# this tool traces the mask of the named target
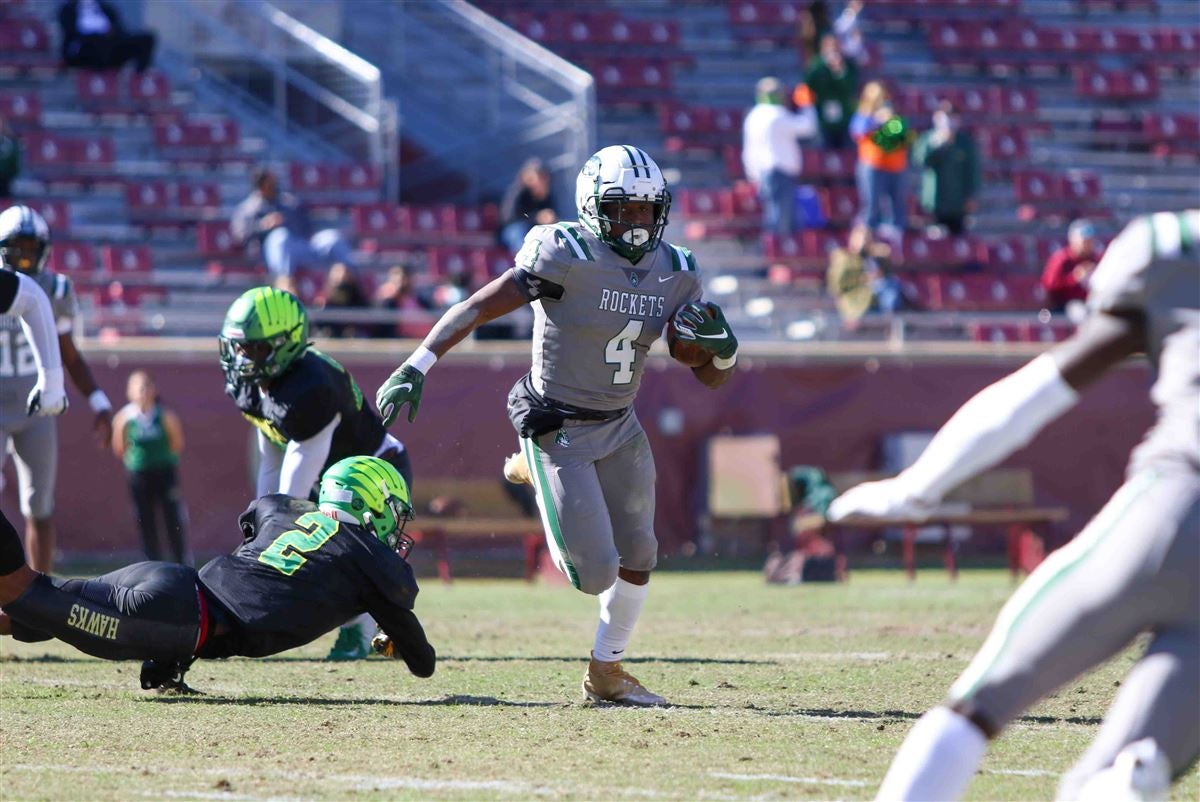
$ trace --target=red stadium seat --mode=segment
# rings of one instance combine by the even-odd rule
[[[0,116],[19,127],[27,125],[36,125],[41,121],[42,105],[38,95],[30,91],[16,91],[0,94]]]
[[[70,229],[70,221],[69,208],[66,201],[58,200],[31,200],[26,204],[40,213],[47,223],[52,235],[60,235]]]
[[[49,48],[50,38],[45,25],[41,20],[30,18],[13,18],[0,21],[0,50],[25,54],[44,54]]]
[[[986,261],[991,269],[1008,270],[1017,270],[1026,268],[1028,265],[1024,243],[1017,237],[1011,237],[999,240],[993,241],[986,244],[987,257]]]
[[[147,273],[151,271],[153,262],[151,249],[147,246],[138,246],[110,245],[100,247],[100,261],[103,270],[108,273]]]
[[[76,91],[80,102],[85,108],[94,109],[105,109],[117,106],[119,99],[119,88],[116,73],[107,72],[82,71],[76,74]]]
[[[67,145],[67,141],[54,134],[46,132],[40,132],[25,137],[23,142],[25,154],[31,166],[37,168],[66,168],[71,161]]]
[[[203,209],[217,209],[222,205],[218,185],[206,183],[204,184],[178,184],[175,188],[175,202],[178,207],[185,210],[192,211]]]
[[[398,234],[400,227],[399,210],[395,205],[386,203],[358,204],[351,209],[351,220],[354,233],[358,236],[386,236]]]
[[[723,191],[718,189],[681,189],[678,194],[679,207],[683,214],[690,218],[703,218],[719,216],[722,212],[722,197]]]
[[[302,162],[292,162],[289,166],[289,176],[290,188],[296,193],[325,192],[335,189],[336,172],[333,165]]]
[[[144,109],[166,106],[170,100],[170,84],[168,78],[161,73],[151,70],[138,74],[132,74],[127,77],[126,92],[131,105],[137,108]]]
[[[380,178],[378,170],[374,165],[366,164],[339,164],[336,169],[336,186],[342,190],[370,190],[377,189],[380,184]]]
[[[498,213],[496,207],[491,205],[480,207],[467,207],[443,206],[440,211],[441,225],[444,230],[455,234],[464,235],[484,234],[491,235],[498,227]]]
[[[159,216],[166,212],[171,203],[171,194],[167,184],[161,181],[147,182],[130,183],[126,185],[126,202],[134,219],[143,219],[148,216]]]
[[[478,273],[487,273],[488,267],[486,259],[486,252],[480,249],[435,246],[427,249],[426,253],[427,263],[427,270],[430,276],[440,279],[450,275],[474,275]]]
[[[50,269],[56,272],[68,274],[86,274],[93,272],[95,263],[92,248],[89,244],[80,242],[56,241],[51,250],[49,262]]]
[[[221,221],[198,222],[196,228],[198,249],[202,255],[211,257],[221,256],[242,255],[243,247],[237,243],[230,230],[228,223]]]
[[[111,167],[115,162],[115,145],[111,139],[97,136],[80,139],[75,142],[72,155],[72,159],[77,166],[96,167]]]

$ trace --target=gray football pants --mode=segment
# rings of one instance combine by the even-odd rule
[[[0,470],[7,458],[8,447],[10,440],[14,454],[20,501],[20,509],[23,516],[40,520],[49,518],[53,512],[57,467],[57,423],[53,417],[29,417],[10,427],[0,430]]]
[[[575,588],[595,596],[615,584],[619,567],[640,571],[653,570],[657,559],[657,541],[653,530],[656,472],[648,440],[632,409],[617,420],[606,422],[568,421],[561,430],[533,439],[520,438],[521,448],[528,461],[550,553],[559,569],[568,577]]]
[[[1184,467],[1158,466],[1135,472],[1073,541],[1048,557],[1005,604],[985,644],[951,690],[948,703],[995,733],[1044,696],[1116,654],[1141,632],[1153,633],[1149,647],[1127,676],[1093,744],[1062,780],[1059,798],[1073,799],[1082,781],[1111,763],[1124,746],[1150,736],[1168,757],[1174,774],[1181,774],[1200,754],[1200,475]]]

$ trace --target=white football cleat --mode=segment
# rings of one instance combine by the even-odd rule
[[[528,463],[523,453],[515,453],[506,458],[504,463],[503,472],[504,478],[511,483],[516,484],[533,484]]]
[[[1115,758],[1112,765],[1095,773],[1081,787],[1076,798],[1080,802],[1158,802],[1166,799],[1170,788],[1171,772],[1168,760],[1152,738],[1146,738],[1126,746]]]
[[[624,670],[620,661],[612,662],[598,661],[593,655],[582,683],[585,700],[595,702],[604,702],[634,706],[667,706],[665,698],[649,691],[634,677]]]

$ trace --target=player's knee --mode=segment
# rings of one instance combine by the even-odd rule
[[[588,595],[598,595],[611,587],[616,582],[619,566],[619,561],[615,553],[610,560],[602,560],[590,561],[581,566],[577,566],[575,588]]]
[[[628,569],[638,571],[650,571],[654,569],[657,563],[658,543],[652,531],[642,535],[632,538],[629,545],[620,556],[621,565]]]

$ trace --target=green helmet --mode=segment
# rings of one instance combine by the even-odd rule
[[[372,456],[357,456],[342,459],[326,470],[321,479],[318,501],[319,508],[344,521],[348,518],[361,525],[372,529],[379,540],[391,548],[396,549],[406,524],[413,515],[406,482],[396,469],[386,461]]]
[[[228,382],[235,383],[245,380],[268,380],[281,374],[294,362],[302,356],[308,346],[308,318],[303,305],[296,297],[285,291],[269,287],[260,287],[246,291],[229,307],[219,336],[221,365]]]

